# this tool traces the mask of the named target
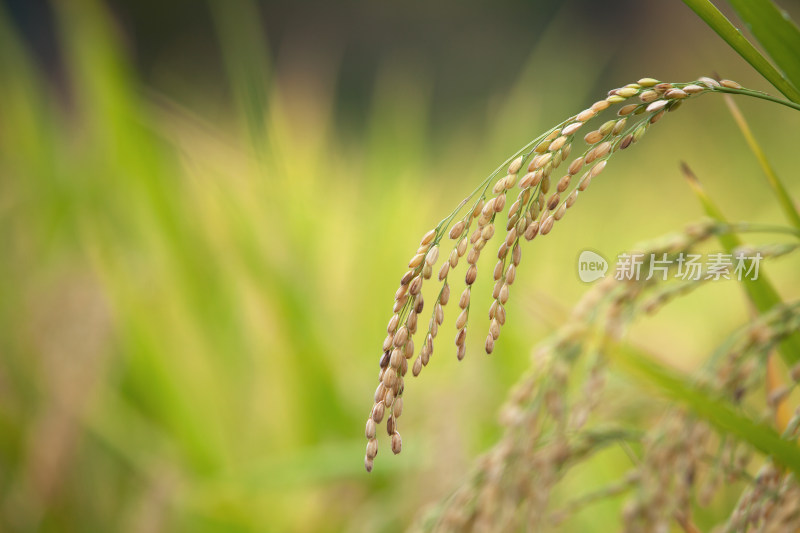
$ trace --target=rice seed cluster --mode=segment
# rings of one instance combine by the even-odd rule
[[[423,237],[402,278],[395,297],[380,360],[379,382],[365,430],[367,441],[365,467],[370,472],[378,450],[378,426],[385,422],[393,453],[400,453],[402,442],[397,423],[403,408],[404,381],[409,368],[416,377],[429,362],[434,352],[434,341],[444,320],[444,309],[450,298],[450,277],[460,262],[465,261],[464,287],[458,298],[459,313],[456,319],[455,351],[458,360],[465,358],[467,330],[471,309],[472,289],[478,275],[478,261],[486,245],[498,234],[502,234],[493,271],[492,303],[488,311],[489,326],[484,345],[486,353],[492,353],[507,318],[507,305],[521,259],[521,243],[549,234],[595,178],[602,172],[613,155],[640,141],[650,127],[670,111],[676,110],[684,101],[723,87],[741,88],[736,82],[703,78],[690,83],[664,83],[650,77],[608,92],[608,96],[536,138],[484,180],[456,209]],[[427,329],[422,330],[424,302],[422,288],[433,276],[435,268],[441,288],[431,308]],[[617,104],[616,116],[590,130],[589,123]],[[574,148],[583,140],[586,149],[570,160]],[[423,332],[418,347],[414,339],[418,331]],[[505,221],[500,220],[501,213],[505,213]],[[443,262],[437,266],[441,254]]]
[[[467,484],[459,488],[437,518],[435,531],[510,531],[540,528],[568,517],[566,508],[548,514],[551,491],[569,468],[587,454],[619,438],[637,438],[618,431],[603,433],[585,429],[588,419],[600,404],[606,380],[606,367],[601,345],[591,341],[590,326],[597,322],[604,331],[618,333],[624,328],[618,321],[628,318],[622,307],[638,300],[640,284],[620,282],[610,277],[603,280],[584,296],[567,325],[559,331],[555,338],[537,349],[534,358],[541,366],[531,372],[512,390],[500,416],[507,433],[488,455],[479,462],[477,471]],[[682,234],[674,235],[644,248],[651,251],[671,250],[676,253],[687,250],[714,233],[715,225],[703,223]],[[581,379],[581,394],[576,400],[565,395],[571,384]],[[626,479],[627,491],[637,479]],[[518,510],[520,501],[525,501],[525,513]],[[575,512],[580,505],[569,505],[569,510]]]
[[[794,475],[782,473],[781,468],[768,461],[757,474],[754,481],[743,494],[725,527],[724,531],[728,532],[749,531],[762,531],[772,533],[780,533],[788,531],[797,531],[800,526],[800,513],[796,504],[800,499],[800,487]]]
[[[617,417],[615,403],[606,401],[606,339],[619,336],[646,308],[654,298],[663,304],[660,294],[686,294],[669,285],[676,284],[695,289],[698,283],[678,281],[619,281],[609,276],[593,288],[576,307],[569,322],[553,338],[538,349],[533,360],[539,364],[514,387],[500,417],[506,428],[504,436],[477,464],[467,482],[423,520],[424,529],[435,531],[511,531],[553,528],[579,510],[600,499],[630,494],[620,516],[625,532],[669,531],[675,523],[687,531],[693,531],[692,512],[695,507],[708,505],[723,485],[744,484],[745,492],[725,525],[725,531],[744,531],[748,526],[767,531],[793,531],[800,527],[800,515],[796,504],[800,489],[796,479],[767,463],[756,478],[747,473],[755,451],[748,443],[718,432],[706,423],[681,410],[669,409],[645,434],[614,424]],[[800,329],[800,302],[778,306],[741,329],[726,346],[727,350],[711,360],[697,383],[725,396],[735,404],[757,403],[768,353],[789,334]],[[628,473],[613,483],[573,499],[559,509],[551,510],[551,492],[570,469],[608,445],[618,446],[620,442],[641,444],[642,453]],[[638,248],[646,253],[687,253],[713,236],[748,228],[705,221]],[[800,379],[800,364],[790,370],[792,384],[774,392],[767,402],[770,409],[789,394]],[[797,250],[797,246],[769,245],[756,249],[770,259]],[[785,430],[784,438],[796,440],[800,424],[799,408]]]
[[[724,527],[723,531],[796,531],[800,526],[800,515],[797,504],[800,488],[794,475],[781,472],[768,460],[754,479],[747,471],[755,450],[729,435],[714,435],[712,427],[683,412],[673,412],[644,438],[645,452],[636,473],[638,480],[637,489],[623,509],[625,531],[636,532],[657,529],[667,530],[674,519],[688,531],[694,499],[700,507],[708,506],[723,484],[745,483],[745,490]],[[748,395],[755,396],[760,390],[768,356],[777,343],[800,327],[800,303],[779,306],[740,330],[722,356],[712,361],[698,382],[707,388],[724,394],[734,405],[745,404]],[[800,378],[800,364],[789,371],[793,383],[772,392],[767,399],[768,415],[774,417],[776,404],[787,397]],[[783,435],[785,439],[797,440],[796,428],[800,418],[797,411]]]

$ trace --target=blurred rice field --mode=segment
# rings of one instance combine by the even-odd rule
[[[718,70],[746,85],[766,90],[748,68],[686,13],[691,31],[670,50],[632,50],[618,42],[604,51],[591,43],[608,28],[564,42],[574,12],[556,12],[517,78],[503,81],[482,107],[467,109],[445,124],[431,122],[434,82],[406,61],[387,58],[363,107],[368,120],[363,131],[346,128],[336,117],[336,63],[298,57],[276,64],[250,3],[211,2],[230,98],[208,116],[142,84],[108,12],[97,1],[55,2],[59,44],[68,78],[63,95],[49,83],[7,16],[0,15],[0,530],[21,532],[392,531],[409,527],[428,505],[446,496],[464,475],[473,459],[499,436],[496,414],[511,384],[527,368],[532,347],[556,328],[586,287],[574,273],[579,251],[589,247],[612,258],[640,241],[681,227],[702,214],[678,170],[678,160],[687,160],[731,219],[779,222],[781,218],[754,158],[749,154],[721,100],[707,97],[660,122],[640,145],[615,161],[552,235],[527,247],[505,334],[491,358],[482,353],[483,333],[474,328],[466,360],[459,364],[449,346],[450,316],[431,366],[407,387],[403,454],[390,458],[385,445],[371,475],[363,470],[363,426],[377,379],[379,350],[397,282],[418,240],[505,157],[560,119],[584,108],[610,88],[647,75],[683,81]],[[643,323],[631,336],[681,368],[690,368],[748,314],[735,285],[719,283]],[[797,146],[800,118],[761,101],[740,103],[773,164],[799,198]],[[615,500],[576,516],[567,530],[605,530],[618,522]],[[774,264],[769,273],[787,298],[800,296],[796,259]],[[601,457],[575,485],[593,485],[627,460],[621,452]],[[632,30],[651,33],[653,43],[672,30],[661,26]],[[485,279],[476,305],[488,309],[489,287]]]

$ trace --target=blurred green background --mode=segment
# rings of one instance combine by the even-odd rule
[[[702,214],[677,167],[685,159],[732,220],[781,222],[772,194],[721,99],[711,95],[690,103],[658,124],[639,146],[615,160],[551,235],[528,244],[510,303],[508,325],[491,358],[482,353],[484,332],[473,324],[465,362],[456,363],[449,315],[431,364],[406,389],[403,454],[391,458],[384,442],[372,475],[363,472],[364,427],[377,377],[380,348],[396,285],[419,239],[509,154],[543,131],[619,86],[645,76],[681,82],[717,72],[754,89],[771,89],[679,1],[659,2],[365,2],[138,1],[61,0],[50,2],[7,2],[0,13],[0,531],[106,532],[209,531],[392,531],[409,527],[428,505],[450,494],[472,463],[501,434],[495,415],[511,385],[528,366],[530,349],[557,327],[586,288],[575,273],[579,251],[593,248],[611,259],[638,242],[679,228]],[[630,335],[679,368],[689,369],[747,314],[734,284],[718,282],[642,323]],[[764,101],[738,101],[793,197],[800,197],[797,144],[800,115]],[[604,531],[618,523],[618,500],[579,513],[564,529]],[[786,259],[767,268],[786,299],[800,297],[799,261]],[[613,475],[627,461],[621,453],[594,465],[575,485],[586,486]],[[490,284],[480,280],[477,307],[488,309]],[[785,2],[797,20],[799,5]]]

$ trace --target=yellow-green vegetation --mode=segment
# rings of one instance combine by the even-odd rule
[[[4,12],[0,11],[0,470],[0,530],[19,532],[393,531],[432,523],[453,507],[448,497],[481,485],[479,456],[498,443],[535,444],[507,438],[522,430],[513,424],[514,383],[539,383],[528,367],[542,354],[568,350],[574,339],[563,330],[547,344],[588,288],[575,275],[578,252],[589,247],[611,259],[637,242],[683,227],[703,214],[677,165],[685,159],[703,182],[706,211],[713,215],[711,197],[729,219],[774,227],[792,202],[778,201],[721,99],[705,97],[658,124],[636,148],[615,159],[547,239],[531,242],[517,271],[502,335],[485,355],[486,330],[471,317],[459,364],[456,346],[442,341],[422,376],[406,383],[403,453],[390,459],[386,445],[371,474],[364,473],[364,420],[375,383],[389,308],[408,257],[423,235],[507,155],[565,116],[603,97],[601,79],[608,74],[607,52],[573,35],[569,17],[555,18],[517,79],[505,80],[492,103],[445,125],[431,125],[429,81],[409,74],[400,63],[387,61],[378,75],[364,132],[351,132],[334,117],[332,81],[310,67],[298,78],[274,67],[251,3],[210,2],[230,96],[221,114],[187,109],[142,83],[115,25],[100,1],[55,2],[59,49],[64,65],[64,88],[50,84]],[[775,294],[763,292],[758,322],[736,282],[708,283],[631,326],[625,345],[594,330],[591,342],[609,342],[611,400],[597,405],[587,400],[600,415],[631,423],[628,429],[594,427],[587,440],[580,475],[566,474],[550,496],[550,510],[566,530],[614,530],[641,508],[619,513],[632,485],[624,476],[650,448],[658,452],[659,433],[686,429],[680,422],[660,424],[671,405],[670,421],[696,415],[715,438],[726,429],[756,451],[748,454],[722,438],[731,467],[755,476],[767,452],[785,459],[794,450],[766,430],[774,411],[740,413],[683,375],[701,367],[711,352],[730,353],[746,324],[793,324],[800,287],[797,253],[763,265],[784,304],[766,308]],[[767,102],[736,97],[787,197],[798,197],[796,142],[800,113]],[[704,38],[720,63],[708,67],[702,55],[671,56],[673,63],[619,61],[615,84],[642,74],[687,80],[715,68],[748,86],[776,94],[741,62]],[[690,517],[703,530],[724,520],[750,482],[741,476],[732,479]],[[719,221],[703,243],[714,250],[714,237],[733,235],[776,256],[776,236]],[[490,309],[491,279],[479,275],[469,306]],[[457,313],[448,313],[440,328],[455,336]],[[774,408],[795,392],[772,387]],[[773,468],[765,477],[770,488],[780,484]],[[589,377],[596,359],[578,362]],[[578,379],[550,384],[580,389]],[[478,267],[488,274],[494,263],[484,257]],[[786,368],[777,366],[783,384],[791,384]],[[429,313],[438,294],[425,292]],[[772,336],[755,343],[764,352]],[[715,426],[708,413],[724,416]]]

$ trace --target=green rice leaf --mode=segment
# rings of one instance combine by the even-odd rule
[[[710,391],[701,388],[679,373],[656,362],[651,355],[644,351],[628,345],[611,346],[608,355],[618,369],[635,377],[639,383],[654,385],[656,390],[688,408],[695,415],[703,419],[722,432],[730,434],[773,457],[775,461],[790,469],[800,475],[800,449],[796,443],[782,439],[780,435],[767,425],[752,420],[727,401]]]
[[[723,97],[735,121],[746,141],[749,147],[758,161],[772,189],[775,194],[787,220],[796,228],[800,229],[800,215],[794,202],[790,196],[788,190],[780,179],[767,158],[763,150],[750,129],[746,120],[732,97],[726,94]]]
[[[764,313],[782,303],[782,298],[763,272],[755,279],[744,278],[741,282],[749,298],[760,314]],[[687,165],[683,162],[682,170],[691,188],[698,198],[704,210],[709,217],[721,222],[728,223],[722,212],[708,195],[697,178]],[[800,361],[800,333],[795,333],[784,340],[781,344],[779,350],[782,357],[786,364],[791,367]],[[733,234],[720,234],[717,238],[728,253],[732,253],[734,249],[742,245],[742,242],[738,236]]]
[[[785,75],[795,87],[800,87],[800,30],[787,13],[770,0],[727,0],[775,64]]]
[[[800,90],[794,85],[763,56],[755,47],[718,9],[710,0],[682,0],[689,7],[712,29],[721,37],[743,58],[749,63],[766,79],[789,99],[800,104]]]

